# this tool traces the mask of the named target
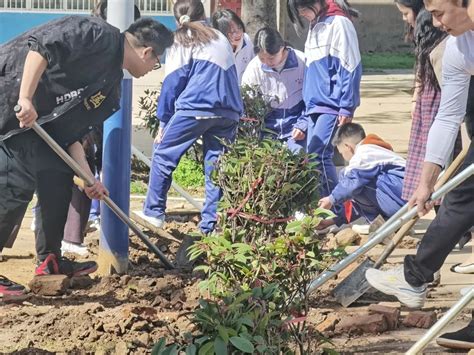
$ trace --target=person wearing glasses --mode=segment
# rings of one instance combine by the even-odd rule
[[[157,57],[173,44],[173,33],[154,19],[141,19],[135,22],[124,32],[98,18],[82,16],[65,16],[35,28],[13,39],[0,47],[0,175],[0,252],[10,239],[16,236],[28,205],[36,188],[41,210],[41,222],[44,233],[42,237],[36,239],[37,264],[35,275],[63,274],[69,276],[86,275],[98,269],[95,261],[75,262],[61,257],[61,244],[70,201],[73,181],[73,172],[31,128],[36,121],[41,124],[54,140],[67,151],[85,171],[89,171],[80,139],[94,127],[99,125],[119,109],[121,85],[124,68],[134,77],[138,78],[150,72],[157,63]],[[24,287],[0,276],[0,295],[17,295],[24,291]],[[97,181],[91,186],[84,189],[90,198],[101,199],[108,192],[102,184]],[[13,112],[16,105],[20,107],[19,112]]]
[[[254,50],[257,56],[250,62],[242,78],[242,85],[256,86],[260,88],[263,95],[270,103],[272,109],[265,118],[265,128],[273,133],[264,133],[280,141],[284,141],[290,150],[295,153],[305,149],[305,136],[308,123],[302,93],[305,64],[304,54],[288,46],[282,38],[278,31],[269,27],[265,27],[256,32],[254,43]]]
[[[71,200],[68,210],[68,215],[64,231],[64,236],[61,249],[62,253],[71,253],[84,256],[88,254],[88,250],[84,243],[85,235],[90,231],[94,231],[100,229],[100,201],[95,199],[91,200],[83,190],[77,186],[73,184]],[[92,173],[99,181],[102,167],[103,124],[100,124],[81,138],[81,142],[91,175]],[[32,230],[34,230],[36,239],[45,237],[40,235],[44,233],[40,217],[41,206],[38,203],[33,209],[34,217]],[[107,20],[107,11],[108,5],[107,1],[100,1],[93,10],[91,16],[98,17]],[[140,19],[140,11],[136,5],[134,8],[134,21]],[[157,57],[157,62],[153,69],[158,69],[161,65]]]
[[[202,137],[203,144],[206,198],[201,215],[200,230],[206,234],[212,232],[217,221],[217,204],[222,192],[211,182],[211,174],[214,168],[214,164],[224,149],[224,141],[232,141],[235,136],[237,124],[243,110],[238,78],[232,49],[226,37],[218,31],[206,25],[204,8],[200,0],[179,0],[174,4],[173,11],[178,27],[175,33],[175,43],[167,52],[165,76],[157,106],[157,115],[160,125],[154,145],[148,190],[141,217],[160,229],[164,226],[167,194],[172,181],[172,174],[181,158],[197,139]]]
[[[235,58],[236,66],[239,82],[242,82],[242,77],[248,65],[255,55],[251,39],[245,31],[245,27],[243,22],[237,14],[231,10],[225,9],[227,10],[220,10],[214,13],[212,17],[212,26],[226,36],[231,44]]]

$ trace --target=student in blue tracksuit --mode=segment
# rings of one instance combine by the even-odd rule
[[[237,14],[231,10],[226,9],[224,10],[220,10],[215,12],[212,17],[212,26],[226,36],[231,44],[234,53],[239,83],[241,82],[243,74],[247,66],[254,57],[255,56],[251,39],[245,31],[245,25]]]
[[[339,226],[345,223],[350,222],[362,216],[370,223],[379,215],[387,219],[401,209],[407,202],[401,198],[405,168],[405,160],[395,153],[390,145],[379,137],[373,134],[366,135],[361,125],[353,123],[347,123],[338,129],[333,140],[333,144],[349,164],[341,171],[338,183],[329,195],[319,200],[319,207],[330,209],[333,205],[347,201],[353,201],[353,211],[351,220],[347,220],[345,214],[340,212],[336,218],[322,221],[318,228],[322,229],[334,224]]]
[[[306,108],[306,114],[310,116],[307,134],[307,153],[317,153],[317,159],[321,166],[321,194],[326,197],[337,183],[337,175],[333,160],[334,149],[331,144],[331,140],[338,126],[351,121],[355,110],[359,106],[360,100],[361,60],[356,31],[350,18],[357,16],[357,12],[350,7],[345,0],[288,0],[287,5],[291,22],[302,24],[301,19],[304,18],[311,24],[305,45],[306,67],[303,89],[303,95]]]
[[[257,56],[249,64],[242,78],[242,85],[258,86],[265,98],[269,100],[273,109],[265,118],[265,128],[274,132],[275,138],[286,142],[290,150],[296,153],[305,148],[305,141],[307,126],[307,120],[302,92],[305,65],[303,53],[287,46],[277,30],[266,27],[261,29],[255,34],[254,49]]]
[[[157,116],[160,122],[160,126],[155,142],[148,191],[142,216],[157,227],[162,227],[165,219],[166,197],[172,181],[172,173],[185,153],[198,138],[202,137],[203,142],[206,196],[200,228],[203,233],[212,232],[217,220],[216,208],[221,192],[212,182],[210,176],[215,162],[224,149],[221,139],[230,141],[234,139],[238,120],[243,110],[242,102],[232,49],[227,38],[217,31],[205,25],[205,13],[201,0],[179,0],[174,4],[173,11],[179,27],[175,34],[175,44],[167,51],[166,73],[157,107]]]

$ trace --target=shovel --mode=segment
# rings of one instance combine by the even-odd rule
[[[331,279],[357,260],[361,256],[365,254],[392,233],[396,231],[417,215],[417,207],[415,206],[410,209],[407,204],[377,230],[369,241],[325,271],[312,281],[308,288],[307,292],[311,293]],[[443,185],[431,195],[431,200],[437,200],[461,184],[472,175],[474,174],[474,164],[470,164],[461,172]],[[457,159],[457,166],[462,159]],[[387,257],[391,252],[393,250],[388,250]]]
[[[161,251],[130,219],[115,203],[110,197],[105,196],[103,200],[104,202],[117,216],[121,220],[130,228],[163,263],[166,269],[172,269],[174,268],[172,264]],[[66,153],[62,147],[58,145],[42,127],[35,122],[32,127],[32,128],[51,148],[74,172],[79,177],[86,182],[87,185],[93,185],[95,181],[88,175],[84,173],[83,169]],[[18,105],[14,107],[14,111],[17,112],[21,111],[21,107]]]
[[[379,269],[405,236],[415,224],[420,217],[416,216],[401,227],[379,257],[375,263],[368,257],[334,289],[333,294],[335,298],[342,306],[347,307],[357,300],[371,288],[371,287],[366,280],[365,275],[366,270],[371,268]],[[468,149],[464,148],[446,170],[437,182],[434,189],[437,190],[448,181],[457,170],[465,158]]]

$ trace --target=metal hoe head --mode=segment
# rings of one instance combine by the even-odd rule
[[[368,291],[371,287],[366,280],[365,273],[369,268],[373,268],[375,263],[368,257],[333,290],[333,294],[338,303],[340,303],[343,307],[347,307],[361,297],[364,293]]]

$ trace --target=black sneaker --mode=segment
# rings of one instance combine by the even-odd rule
[[[78,276],[82,276],[87,275],[96,271],[98,267],[97,263],[93,261],[81,262],[77,262],[69,260],[63,257],[58,259],[55,254],[49,254],[45,260],[38,265],[35,271],[35,275],[40,276],[56,274],[61,274],[65,275],[69,277]]]
[[[25,287],[10,280],[4,276],[0,275],[0,297],[11,296],[19,296],[24,294],[25,292]]]
[[[474,349],[474,324],[472,321],[469,325],[455,332],[442,334],[436,341],[438,345],[448,348],[453,349],[462,349],[467,350]]]

